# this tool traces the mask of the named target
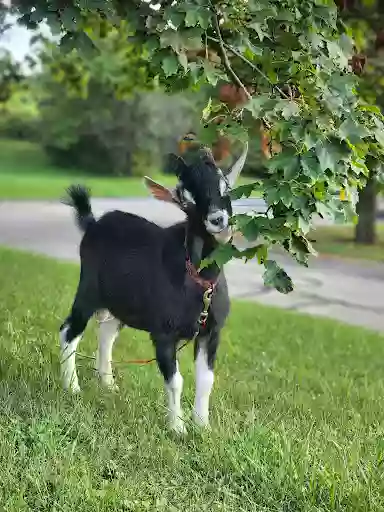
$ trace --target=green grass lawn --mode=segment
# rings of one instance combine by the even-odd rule
[[[0,140],[0,199],[59,199],[63,196],[63,192],[71,183],[78,182],[85,184],[91,188],[93,196],[106,197],[133,197],[147,196],[148,194],[141,178],[93,177],[76,170],[65,170],[52,166],[38,145],[23,141]],[[163,184],[172,186],[176,181],[172,176],[155,176],[154,179],[159,179]]]
[[[317,228],[311,233],[311,237],[316,241],[313,245],[320,254],[325,254],[337,256],[345,258],[372,260],[380,262],[384,262],[384,225],[378,223],[376,228],[377,230],[377,243],[374,245],[359,245],[354,243],[354,226],[341,226],[337,225],[329,226],[322,226]]]
[[[73,183],[82,183],[91,188],[92,195],[96,197],[134,197],[149,196],[141,178],[93,177],[80,171],[61,169],[52,165],[40,147],[36,144],[24,141],[0,140],[0,199],[54,199],[59,200],[68,186]],[[176,181],[175,177],[168,175],[152,176],[166,186],[173,186]],[[249,183],[251,180],[245,178],[240,180],[240,184]]]
[[[383,337],[372,332],[330,321],[245,303],[235,303],[220,346],[212,404],[212,432],[203,434],[190,428],[187,438],[180,440],[167,432],[162,381],[155,366],[119,366],[116,371],[121,394],[109,394],[98,387],[89,361],[81,360],[79,371],[83,393],[76,397],[66,395],[59,385],[58,346],[58,329],[70,306],[77,282],[78,267],[4,249],[0,251],[0,465],[1,469],[0,490],[1,509],[7,511],[154,511],[161,512],[272,511],[277,512],[378,511],[384,509],[384,348]],[[126,329],[116,344],[114,359],[150,356],[153,350],[147,335]],[[188,414],[193,400],[192,351],[189,346],[181,353],[180,364],[185,380],[184,407]],[[90,355],[95,349],[93,326],[79,350]]]

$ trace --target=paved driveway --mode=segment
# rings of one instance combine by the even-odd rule
[[[348,263],[314,258],[308,270],[299,266],[287,258],[277,257],[294,280],[295,291],[286,296],[264,287],[262,281],[263,268],[253,261],[247,264],[237,261],[230,262],[226,269],[231,296],[323,316],[327,316],[358,325],[362,325],[384,331],[384,265]],[[78,261],[77,247],[81,236],[74,224],[71,209],[57,202],[24,201],[22,202],[0,202],[0,244],[44,254],[64,260]],[[167,225],[184,217],[175,207],[149,199],[109,200],[93,199],[94,212],[98,215],[105,211],[117,208],[144,216],[162,225]],[[262,211],[264,207],[262,200],[257,199],[249,201],[236,202],[235,211],[246,211],[251,207]]]

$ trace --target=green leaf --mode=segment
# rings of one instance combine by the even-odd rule
[[[310,231],[310,225],[309,221],[305,219],[300,215],[298,218],[298,226],[299,230],[306,234]]]
[[[298,104],[295,101],[291,100],[283,100],[284,102],[283,107],[281,111],[283,117],[287,120],[300,114],[300,108]]]
[[[265,244],[261,244],[256,246],[245,249],[240,252],[239,257],[244,258],[245,258],[246,262],[255,258],[255,256],[257,257],[258,261],[259,264],[263,264],[267,257],[268,253],[268,248]]]
[[[220,268],[231,260],[231,259],[239,256],[239,251],[233,245],[229,244],[219,245],[212,253],[208,258],[202,261],[200,267],[201,269],[206,267],[214,261]]]
[[[266,38],[270,39],[270,35],[269,35],[268,31],[264,30],[264,23],[255,22],[248,25],[248,26],[256,32],[258,37],[261,42]]]
[[[260,244],[262,245],[257,246],[257,253],[258,263],[260,264],[264,264],[268,256],[268,246],[264,244]]]
[[[321,168],[323,172],[328,169],[335,173],[339,160],[338,155],[333,152],[329,144],[319,144],[316,148],[316,152]]]
[[[369,131],[363,125],[359,124],[351,119],[347,119],[340,125],[339,132],[342,139],[347,139],[353,144],[358,144],[362,138],[369,136]]]
[[[249,111],[250,111],[253,117],[257,118],[257,119],[262,117],[264,108],[268,105],[270,108],[271,102],[271,100],[268,95],[259,95],[255,96],[246,104],[244,108]]]
[[[159,47],[159,41],[157,37],[151,37],[147,39],[147,41],[143,44],[145,51],[147,51],[150,57],[154,54],[154,53]]]
[[[171,22],[172,25],[177,29],[178,29],[184,20],[185,16],[184,17],[184,13],[176,11],[172,8],[171,7],[165,9],[164,18],[165,19]]]
[[[187,71],[188,67],[188,60],[187,55],[183,52],[177,55],[179,56],[177,57],[180,64],[183,68],[185,72]]]
[[[263,275],[264,284],[268,287],[274,287],[278,291],[283,294],[287,294],[293,291],[293,284],[291,279],[285,271],[273,260],[267,260],[264,264],[266,269]]]
[[[180,33],[172,29],[167,29],[161,33],[160,38],[160,44],[162,48],[171,47],[176,53],[180,53],[183,48],[183,41]]]
[[[77,28],[77,18],[80,18],[80,12],[78,9],[71,7],[65,7],[60,13],[60,17],[64,27],[67,31],[75,31]]]
[[[198,24],[199,18],[199,9],[195,7],[188,7],[188,10],[186,11],[185,18],[185,25],[188,27],[194,27]]]
[[[328,51],[330,59],[335,62],[338,63],[341,68],[347,68],[348,64],[348,56],[344,54],[343,50],[342,49],[339,44],[335,41],[328,41],[327,44]]]
[[[333,215],[330,209],[327,205],[320,201],[317,201],[316,204],[316,209],[319,214],[320,215],[325,218]]]
[[[296,233],[292,233],[291,238],[292,247],[298,252],[306,255],[311,254],[315,256],[317,255],[317,251],[314,249],[312,245],[308,239],[301,235]]]
[[[207,104],[204,108],[202,112],[202,120],[204,121],[208,120],[212,112],[212,100],[211,96],[208,100]]]
[[[211,147],[214,142],[217,138],[218,126],[215,124],[211,123],[205,126],[201,126],[198,132],[198,140],[202,142],[201,143],[210,147]]]
[[[179,64],[178,60],[175,55],[170,55],[162,59],[162,68],[166,77],[167,76],[175,75],[177,72]]]
[[[281,183],[277,190],[279,199],[285,206],[289,208],[291,206],[292,202],[292,196],[293,196],[291,188],[288,183]]]
[[[216,85],[218,81],[220,76],[219,72],[215,67],[215,66],[205,59],[203,65],[204,72],[207,82],[214,86]]]
[[[261,182],[256,182],[249,184],[241,185],[231,190],[230,195],[232,199],[239,199],[243,197],[244,197],[248,198],[252,193],[255,189],[260,187]]]
[[[379,144],[383,147],[384,147],[384,131],[380,129],[376,129],[374,132],[375,137]]]
[[[208,9],[200,9],[198,19],[200,27],[205,30],[209,28],[211,21],[211,11]]]
[[[256,218],[249,217],[249,219],[250,219],[248,223],[244,223],[241,227],[241,231],[247,241],[252,242],[256,240],[260,237],[260,227],[258,223]]]
[[[71,33],[67,33],[61,38],[60,45],[61,50],[65,53],[69,53],[73,51],[73,50],[77,48],[77,43],[75,35]]]
[[[309,132],[305,132],[304,139],[304,143],[307,149],[309,150],[316,146],[316,145],[318,141],[315,133],[311,132],[307,131]]]
[[[311,152],[307,152],[300,156],[301,166],[305,175],[309,177],[315,181],[322,177],[323,173],[322,169],[319,164],[319,161],[315,154]]]
[[[359,105],[359,110],[364,111],[370,112],[374,113],[378,115],[382,115],[381,108],[376,105]]]
[[[284,151],[274,156],[268,161],[267,166],[271,171],[283,171],[288,180],[290,176],[294,176],[298,173],[299,169],[299,158],[294,150],[288,149],[284,149]]]
[[[225,135],[229,137],[232,141],[239,141],[243,143],[244,143],[248,141],[248,134],[247,129],[243,126],[237,123],[233,123],[235,124],[229,124],[223,128],[223,131]]]

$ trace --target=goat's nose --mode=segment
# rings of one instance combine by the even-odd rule
[[[207,217],[207,219],[210,225],[217,231],[221,230],[227,227],[228,223],[228,215],[226,211],[222,210],[215,210],[217,211],[210,212]]]
[[[224,215],[220,213],[213,217],[209,219],[212,224],[220,227],[224,225]]]

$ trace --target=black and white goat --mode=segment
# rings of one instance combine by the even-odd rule
[[[157,363],[165,381],[171,428],[179,433],[185,430],[180,402],[183,382],[176,358],[177,345],[182,340],[192,339],[199,328],[199,333],[195,340],[196,388],[194,418],[197,424],[207,427],[209,420],[209,398],[214,379],[213,368],[221,330],[229,313],[229,298],[225,275],[214,263],[198,272],[199,264],[221,243],[226,243],[231,237],[230,217],[232,209],[229,192],[244,166],[248,146],[225,177],[217,166],[209,150],[200,149],[193,164],[187,164],[181,157],[176,157],[178,182],[176,189],[171,191],[147,178],[146,183],[152,194],[158,199],[175,204],[186,213],[186,221],[166,228],[161,227],[139,216],[119,211],[107,212],[98,221],[93,217],[88,191],[76,185],[68,190],[68,203],[75,208],[78,226],[84,234],[80,246],[81,267],[79,284],[71,312],[60,328],[62,376],[65,388],[75,392],[80,391],[76,369],[75,357],[78,344],[89,320],[94,314],[104,311],[109,313],[109,319],[100,323],[97,369],[102,383],[111,388],[115,388],[111,364],[113,343],[123,325],[149,332],[155,347]],[[198,323],[203,307],[204,293],[212,287],[213,292],[207,321],[202,326]]]

